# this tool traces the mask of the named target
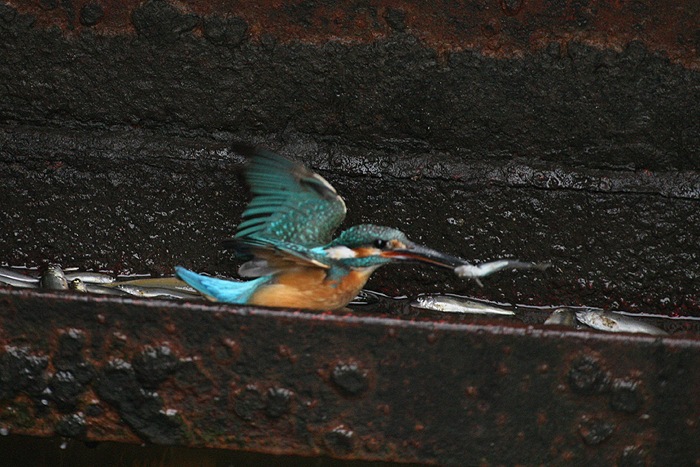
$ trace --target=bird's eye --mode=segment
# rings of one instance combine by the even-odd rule
[[[384,249],[387,245],[387,241],[386,241],[382,239],[376,239],[374,242],[374,246],[379,249]]]

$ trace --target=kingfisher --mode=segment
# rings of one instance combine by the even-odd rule
[[[199,274],[177,265],[176,275],[210,300],[233,304],[323,310],[341,309],[355,298],[375,270],[386,264],[403,261],[420,262],[451,269],[466,264],[465,260],[411,242],[403,232],[394,228],[369,224],[357,225],[349,228],[333,239],[333,234],[346,216],[346,204],[327,180],[304,166],[263,148],[237,145],[234,149],[247,158],[244,175],[253,196],[242,215],[242,219],[233,238],[224,241],[224,246],[245,261],[237,272],[249,281],[236,281]]]
[[[504,259],[473,265],[462,259],[411,242],[403,232],[394,228],[369,224],[350,227],[333,240],[333,234],[346,216],[346,204],[327,180],[304,166],[263,148],[245,145],[234,145],[234,149],[246,157],[245,177],[253,196],[242,215],[242,219],[233,238],[224,241],[224,245],[245,261],[237,272],[248,281],[222,279],[196,273],[176,265],[176,275],[207,298],[213,301],[243,305],[328,310],[342,308],[355,298],[375,270],[384,265],[397,262],[419,262],[450,269],[459,277],[474,279],[481,286],[480,278],[503,269],[546,269],[549,264]]]

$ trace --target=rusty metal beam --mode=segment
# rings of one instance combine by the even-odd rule
[[[106,35],[137,34],[149,37],[177,37],[188,32],[217,44],[236,44],[246,40],[323,44],[333,40],[357,43],[369,43],[397,34],[408,32],[439,52],[451,52],[471,49],[492,57],[519,57],[526,53],[546,48],[551,42],[567,43],[573,40],[601,48],[623,50],[631,41],[637,41],[651,50],[666,54],[671,60],[698,69],[697,26],[700,22],[700,2],[689,0],[679,3],[660,2],[515,0],[479,0],[459,2],[430,2],[399,0],[376,2],[349,0],[335,2],[289,1],[239,2],[232,6],[229,2],[194,1],[181,3],[152,0],[103,1],[79,0],[70,2],[9,0],[7,4],[22,14],[31,16],[38,28],[56,27],[70,35],[91,31]]]
[[[464,324],[449,317],[436,321],[425,318],[403,319],[381,314],[256,309],[218,305],[89,297],[71,294],[1,290],[0,301],[0,427],[14,434],[163,444],[355,459],[448,464],[557,464],[690,465],[699,462],[700,382],[700,343],[694,336],[658,338],[565,331],[534,326],[488,322]]]

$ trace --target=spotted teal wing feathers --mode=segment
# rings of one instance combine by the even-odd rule
[[[255,147],[236,145],[233,149],[249,158],[245,172],[245,177],[250,186],[253,197],[243,214],[242,219],[234,238],[237,243],[255,237],[291,243],[311,248],[329,243],[333,233],[343,220],[346,213],[345,203],[332,186],[322,177],[303,166],[270,151]]]
[[[254,236],[250,236],[241,239],[235,238],[227,242],[228,246],[233,248],[238,252],[239,256],[253,258],[241,265],[238,272],[241,277],[259,277],[269,275],[287,269],[295,267],[308,267],[324,269],[329,269],[334,262],[318,250],[308,248],[294,243]]]

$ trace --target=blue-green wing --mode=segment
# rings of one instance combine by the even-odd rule
[[[333,233],[342,222],[346,213],[345,203],[332,186],[322,177],[300,164],[296,163],[270,151],[247,146],[236,146],[235,149],[249,158],[245,173],[246,179],[250,186],[253,198],[242,215],[242,220],[234,239],[240,239],[253,236],[297,244],[303,246],[313,247],[327,244],[331,239]]]
[[[234,248],[240,257],[248,257],[248,261],[241,265],[238,273],[243,277],[259,277],[274,274],[279,271],[296,267],[330,269],[335,262],[320,251],[308,248],[298,244],[254,236],[248,236],[241,238],[235,238],[226,242],[228,247]]]

